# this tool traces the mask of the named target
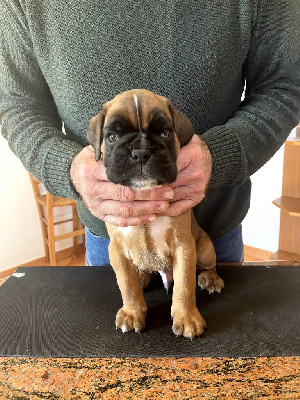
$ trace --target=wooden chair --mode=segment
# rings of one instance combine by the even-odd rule
[[[29,173],[30,179],[32,186],[39,215],[43,238],[46,259],[50,266],[57,266],[57,260],[55,248],[55,242],[61,240],[68,238],[73,238],[73,255],[78,255],[78,236],[83,235],[83,247],[84,245],[84,238],[85,230],[81,222],[78,217],[76,209],[76,201],[71,199],[63,198],[58,196],[54,196],[47,192],[41,182],[36,179],[33,175]],[[66,206],[71,206],[72,210],[72,218],[60,220],[61,221],[54,222],[54,207],[63,207]],[[70,232],[55,236],[54,229],[55,225],[73,221],[73,230]]]

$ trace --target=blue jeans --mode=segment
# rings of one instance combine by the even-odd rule
[[[242,233],[242,228],[241,224],[230,232],[219,239],[213,240],[218,262],[240,262],[244,260],[244,255]],[[107,240],[95,235],[86,228],[85,241],[86,239],[86,253],[85,258],[87,266],[102,266],[110,264],[108,252],[109,240]]]

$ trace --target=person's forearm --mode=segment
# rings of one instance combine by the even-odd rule
[[[44,183],[47,190],[53,194],[71,198],[78,199],[79,197],[74,189],[69,176],[70,167],[73,158],[82,148],[80,145],[65,138],[59,125],[59,119],[55,120],[51,113],[42,110],[31,104],[27,108],[21,107],[12,107],[2,115],[2,135],[6,138],[11,149],[20,159],[27,170]]]
[[[51,193],[67,197],[79,198],[72,185],[69,175],[70,166],[73,158],[83,147],[78,144],[66,139],[62,131],[62,122],[59,116],[50,91],[38,63],[27,26],[25,14],[21,8],[16,6],[15,1],[1,3],[0,22],[0,102],[1,130],[2,134],[7,140],[11,149],[20,159],[26,168],[42,181]]]

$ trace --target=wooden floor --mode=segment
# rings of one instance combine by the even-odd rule
[[[85,257],[84,253],[82,254],[77,257],[72,258],[72,260],[70,260],[68,266],[83,266],[87,265],[85,263]]]

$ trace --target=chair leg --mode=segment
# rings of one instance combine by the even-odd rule
[[[36,180],[32,174],[28,173],[32,187],[34,196],[40,221],[40,224],[42,232],[43,242],[44,246],[45,256],[47,263],[50,263],[50,259],[48,243],[48,233],[46,220],[46,216],[45,212],[44,207],[38,200],[38,199],[40,195],[40,189],[39,187],[40,183],[37,179]]]
[[[45,257],[48,263],[50,264],[50,256],[48,242],[48,225],[44,222],[46,221],[46,217],[43,206],[39,204],[37,204],[39,210],[40,218],[40,223],[42,232],[44,248],[45,253]]]
[[[76,231],[78,228],[78,217],[76,209],[76,204],[72,205],[72,211],[73,227],[73,231]],[[73,239],[73,253],[74,255],[78,255],[78,236],[74,236]]]
[[[47,223],[48,234],[48,238],[49,254],[50,266],[55,266],[57,265],[56,260],[55,245],[54,228],[54,224],[53,207],[51,204],[52,197],[50,200],[51,195],[47,194],[47,213],[48,219]],[[49,200],[48,202],[48,198],[49,196]]]
[[[84,255],[86,253],[85,238],[85,234],[82,235],[83,245],[83,249]],[[84,226],[81,222],[81,227],[84,228]]]

